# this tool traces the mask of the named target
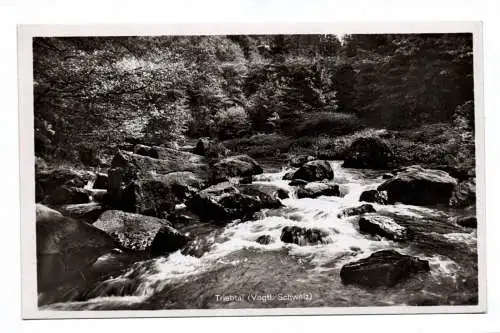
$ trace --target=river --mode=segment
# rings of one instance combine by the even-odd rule
[[[168,256],[135,261],[116,274],[104,280],[86,285],[85,290],[68,296],[64,301],[42,306],[43,309],[61,310],[162,309],[287,307],[316,307],[477,304],[477,231],[457,226],[453,219],[471,212],[441,207],[421,207],[401,204],[391,205],[372,204],[379,214],[396,217],[419,235],[411,241],[397,242],[360,233],[357,223],[359,216],[337,217],[342,209],[361,205],[359,198],[362,191],[374,189],[384,181],[381,176],[385,171],[364,170],[341,168],[341,161],[331,161],[335,176],[332,182],[340,186],[341,197],[296,198],[295,189],[282,179],[287,169],[266,168],[263,174],[254,177],[254,183],[271,183],[289,191],[290,198],[282,200],[285,207],[261,211],[250,221],[236,221],[221,227],[200,223],[178,223],[174,226],[180,231],[197,237],[208,250],[200,257],[185,255],[178,251]],[[385,248],[429,260],[431,272],[419,274],[391,288],[368,289],[354,285],[343,285],[338,274],[343,264],[367,257],[372,253]],[[281,242],[280,237],[282,228],[291,225],[316,228],[328,232],[327,244],[303,246]],[[257,244],[256,239],[264,235],[270,236],[271,242],[266,245]]]

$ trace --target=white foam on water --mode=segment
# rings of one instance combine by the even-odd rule
[[[284,207],[268,215],[269,211],[264,210],[260,215],[260,219],[227,225],[206,253],[199,258],[175,252],[166,257],[156,258],[143,266],[139,263],[135,264],[124,274],[120,278],[132,277],[140,280],[135,296],[144,296],[151,295],[164,288],[167,284],[185,280],[189,276],[197,275],[223,265],[236,265],[246,260],[241,257],[234,260],[225,259],[232,253],[249,248],[256,248],[263,251],[272,251],[287,249],[290,255],[307,258],[308,262],[315,266],[317,270],[324,270],[322,265],[334,262],[327,267],[339,267],[347,262],[367,257],[373,252],[385,249],[394,249],[403,254],[407,254],[404,245],[385,239],[368,236],[359,232],[357,223],[358,217],[338,218],[337,216],[343,209],[361,205],[359,198],[363,191],[376,188],[383,180],[376,176],[366,177],[362,171],[341,168],[341,162],[334,160],[331,164],[335,174],[334,184],[339,184],[343,197],[325,197],[296,199],[295,188],[288,185],[288,181],[282,180],[283,175],[291,169],[285,169],[276,173],[264,173],[254,177],[254,183],[271,184],[289,191],[290,198],[282,200]],[[301,246],[280,241],[282,229],[287,226],[294,226],[319,229],[329,234],[327,244]],[[444,213],[429,208],[406,205],[380,205],[371,203],[377,211],[384,211],[414,217],[442,216]],[[459,266],[448,258],[441,256],[424,257],[417,254],[420,258],[429,260],[433,274],[442,275],[454,275]],[[449,234],[444,236],[453,241],[468,241],[472,234]],[[256,242],[257,237],[268,235],[271,240],[270,244],[263,245]]]

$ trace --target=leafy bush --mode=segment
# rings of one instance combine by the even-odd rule
[[[250,125],[248,115],[242,106],[235,106],[225,110],[221,111],[215,115],[215,124],[217,135],[220,140],[224,140],[228,139],[241,137],[247,135],[250,130]]]

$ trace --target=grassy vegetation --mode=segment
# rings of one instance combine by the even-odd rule
[[[325,134],[317,136],[304,136],[297,138],[293,138],[277,134],[259,134],[248,137],[225,141],[224,143],[233,153],[244,153],[261,160],[272,159],[281,159],[285,160],[288,156],[296,154],[309,154],[322,159],[343,160],[346,149],[359,137],[377,137],[387,142],[395,154],[394,167],[418,164],[429,167],[449,167],[468,170],[474,168],[474,140],[469,131],[459,128],[450,123],[438,123],[419,127],[410,130],[390,131],[383,129],[366,128],[350,134],[334,136]]]

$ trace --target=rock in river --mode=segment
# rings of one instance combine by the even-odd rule
[[[105,206],[99,203],[95,202],[79,204],[71,204],[62,206],[58,208],[63,215],[79,220],[82,220],[91,223],[98,219],[101,214],[106,210]]]
[[[300,167],[306,163],[312,161],[314,161],[316,158],[312,156],[308,155],[295,155],[291,157],[288,162],[290,166],[295,167]]]
[[[378,187],[378,191],[387,191],[389,203],[401,202],[405,204],[420,205],[449,204],[451,198],[454,190],[457,185],[457,181],[447,173],[440,170],[426,169],[420,166],[416,165],[404,169],[396,174],[393,178],[386,181]]]
[[[359,225],[360,231],[374,235],[378,235],[395,241],[401,241],[406,240],[407,236],[407,232],[406,228],[401,226],[395,222],[392,218],[385,216],[378,215],[370,213],[371,214],[365,214],[359,218]]]
[[[369,202],[381,204],[383,205],[388,204],[388,197],[387,192],[383,191],[372,190],[368,190],[363,192],[362,191],[359,201]]]
[[[235,177],[246,177],[254,175],[261,174],[263,171],[262,167],[252,158],[247,155],[238,155],[225,158],[218,162],[213,165],[212,170],[212,181],[214,184],[226,181],[230,178]]]
[[[330,180],[334,179],[334,174],[333,170],[328,162],[323,160],[314,160],[316,161],[307,162],[296,171],[294,173],[292,179],[301,179],[309,182],[312,181],[320,181],[325,179]]]
[[[331,184],[318,182],[311,182],[302,187],[297,188],[297,198],[315,198],[321,196],[340,196],[339,186]]]
[[[329,234],[325,231],[319,229],[313,228],[306,228],[295,226],[287,226],[282,229],[282,231],[280,239],[285,243],[292,243],[296,244],[300,246],[310,245],[325,244],[330,243],[330,238]]]
[[[147,215],[163,217],[174,209],[176,203],[181,203],[193,193],[204,187],[208,179],[208,165],[202,162],[200,156],[183,152],[179,152],[179,157],[173,157],[167,161],[125,152],[119,152],[112,161],[112,168],[108,172],[108,197],[110,204],[114,207],[125,211]],[[184,154],[188,154],[185,160],[180,159]],[[191,154],[197,158],[190,158]]]
[[[188,238],[173,228],[167,220],[144,215],[128,213],[122,211],[110,210],[103,213],[93,225],[98,228],[104,231],[119,243],[123,248],[138,251],[149,251],[151,254],[156,255],[173,252],[181,248],[186,245]]]
[[[42,205],[36,204],[36,232],[37,254],[38,292],[42,292],[49,289],[59,286],[66,280],[79,276],[81,271],[93,264],[100,256],[110,251],[117,246],[113,239],[103,231],[87,223],[72,219]]]
[[[371,213],[376,212],[375,208],[370,204],[365,204],[358,206],[344,209],[337,215],[339,218],[352,216],[359,215],[366,213]]]
[[[450,205],[453,207],[461,208],[473,205],[476,203],[476,183],[475,178],[470,178],[460,182],[455,188],[453,192],[452,197],[450,200]]]
[[[461,226],[469,228],[473,228],[476,229],[477,227],[477,218],[474,216],[465,216],[467,217],[462,217],[458,219],[456,223]]]
[[[430,271],[429,261],[419,259],[419,258],[401,254],[393,250],[383,250],[374,253],[368,257],[355,262],[349,263],[343,266],[340,272],[341,281],[345,284],[356,284],[370,288],[374,288],[382,286],[391,287],[417,273]]]
[[[282,206],[281,202],[276,198],[263,191],[259,191],[258,188],[247,185],[237,188],[228,182],[224,182],[210,187],[199,192],[186,202],[187,207],[202,218],[208,220],[212,220],[216,222],[221,222],[248,217],[263,208],[278,208]]]
[[[77,204],[86,203],[90,202],[90,195],[85,189],[81,188],[72,187],[64,185],[59,187],[54,190],[49,194],[45,195],[43,202],[52,205]]]

